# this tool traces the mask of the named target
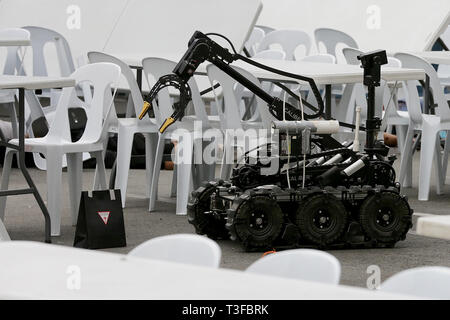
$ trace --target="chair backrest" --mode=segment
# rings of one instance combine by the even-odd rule
[[[358,65],[362,63],[357,59],[357,55],[358,56],[364,52],[360,50],[359,49],[350,47],[347,47],[342,49],[343,54],[346,60],[347,64],[354,65]]]
[[[19,74],[23,74],[23,70],[20,70],[22,63],[21,58],[18,51],[19,47],[12,46],[7,48],[7,53],[2,75],[12,75]],[[3,39],[26,40],[30,40],[30,32],[24,29],[18,28],[7,28],[5,29],[0,29],[0,37]]]
[[[47,62],[45,56],[45,46],[49,43],[54,43],[56,49],[57,57],[60,69],[60,76],[68,76],[74,72],[75,70],[73,59],[70,47],[66,39],[59,33],[55,31],[41,27],[31,26],[23,27],[30,32],[33,52],[33,75],[38,76],[48,76]]]
[[[255,27],[252,31],[249,38],[245,44],[245,47],[252,57],[257,52],[257,48],[259,44],[264,37],[265,33],[262,29]]]
[[[56,110],[55,119],[50,127],[47,137],[50,140],[58,141],[63,140],[69,142],[71,141],[70,128],[68,116],[68,108],[80,107],[84,109],[86,113],[87,121],[82,137],[76,143],[95,143],[106,137],[109,124],[110,115],[115,111],[113,107],[113,96],[111,92],[112,87],[117,86],[121,72],[120,67],[111,63],[97,63],[83,66],[77,69],[71,76],[79,87],[85,87],[89,84],[92,90],[92,95],[85,92],[84,101],[80,100],[77,95],[77,88],[64,88]]]
[[[336,59],[333,55],[327,54],[316,54],[318,55],[313,55],[304,57],[299,60],[302,61],[307,62],[326,63],[336,64]]]
[[[239,88],[241,85],[235,80],[214,65],[207,65],[207,73],[212,86],[218,83],[221,85],[224,99],[224,109],[223,111],[218,107],[219,113],[223,113],[221,117],[225,121],[222,124],[222,130],[231,129],[243,129],[242,124],[242,115],[239,108],[241,96]],[[266,103],[258,97],[256,97],[257,109],[263,123],[263,127],[267,129],[270,128],[273,117],[269,112]],[[238,72],[259,87],[262,88],[260,81],[257,78],[247,71],[238,67],[232,67]],[[215,102],[219,105],[218,101]]]
[[[262,25],[255,25],[255,27],[256,27],[263,30],[265,34],[266,35],[271,32],[276,30],[277,29],[268,26]]]
[[[267,49],[267,50],[260,51],[254,54],[253,58],[269,59],[278,60],[284,60],[286,56],[285,52],[278,50],[271,49]]]
[[[420,267],[402,271],[389,278],[380,285],[380,290],[386,292],[402,294],[424,298],[439,299],[450,299],[450,268],[444,267]]]
[[[393,56],[401,61],[402,67],[407,68],[423,69],[430,79],[430,88],[432,92],[434,100],[437,105],[436,113],[441,116],[441,120],[450,121],[450,111],[449,106],[445,97],[444,88],[442,87],[436,71],[431,64],[430,64],[425,60],[415,55],[407,53],[398,53]]]
[[[149,76],[152,76],[157,81],[162,76],[172,73],[177,63],[166,59],[149,57],[151,58],[145,58],[142,62],[145,76],[149,81]],[[210,127],[205,105],[201,97],[197,83],[194,77],[193,77],[187,82],[191,90],[193,107],[194,107],[196,118],[202,122],[202,127]],[[168,88],[165,88],[158,93],[158,106],[160,115],[155,117],[160,125],[163,120],[169,117],[173,113],[172,104]],[[176,123],[174,127],[176,127]]]
[[[121,68],[121,72],[124,78],[125,78],[130,89],[130,93],[134,108],[135,114],[138,115],[141,111],[144,101],[141,92],[137,83],[135,75],[131,69],[126,63],[119,59],[113,56],[100,52],[88,52],[88,58],[90,63],[97,63],[106,62],[113,63],[117,65]],[[148,122],[152,121],[147,117],[142,118],[142,123]]]
[[[324,45],[327,53],[337,57],[337,53],[336,50],[339,44],[341,43],[349,47],[358,48],[356,41],[349,35],[341,31],[329,28],[319,28],[314,31],[315,40],[318,51],[320,52],[320,42]]]
[[[246,269],[246,272],[256,273],[304,280],[318,282],[333,284],[338,284],[340,279],[341,269],[339,261],[332,255],[319,250],[307,249],[296,249],[294,250],[288,250],[268,255],[256,261]]]
[[[295,51],[299,46],[303,46],[305,49],[305,55],[309,55],[311,49],[312,43],[310,36],[306,33],[302,31],[298,30],[275,30],[265,35],[265,36],[261,41],[258,47],[258,51],[270,49],[270,45],[280,45],[282,49],[286,55],[286,60],[295,60]]]
[[[221,258],[221,250],[218,244],[214,241],[206,237],[192,234],[177,234],[173,235],[163,236],[151,239],[139,245],[128,253],[129,256],[169,261],[174,262],[217,268],[220,266]]]

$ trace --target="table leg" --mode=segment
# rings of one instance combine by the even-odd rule
[[[18,162],[20,169],[30,188],[44,216],[45,222],[45,242],[51,243],[50,227],[51,227],[50,221],[50,217],[47,209],[34,183],[29,174],[25,164],[25,145],[24,141],[25,135],[25,124],[24,113],[25,95],[25,91],[22,87],[19,90],[19,143],[18,158]]]
[[[332,86],[330,85],[326,85],[325,88],[325,118],[326,120],[330,120],[331,118],[331,96]]]

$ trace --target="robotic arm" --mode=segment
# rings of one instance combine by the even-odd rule
[[[303,100],[303,104],[311,109],[317,111],[314,115],[303,114],[304,119],[311,119],[320,117],[324,109],[324,105],[319,91],[313,79],[289,73],[263,65],[239,54],[237,52],[231,53],[228,50],[209,38],[208,35],[212,35],[223,36],[216,34],[203,34],[202,32],[196,31],[190,40],[188,49],[171,74],[161,77],[153,87],[147,97],[140,115],[138,119],[142,119],[152,107],[151,103],[156,97],[159,91],[166,87],[171,86],[177,88],[180,92],[180,101],[173,105],[174,113],[167,119],[166,119],[160,128],[161,134],[172,124],[176,121],[182,119],[186,108],[191,99],[191,93],[188,82],[193,75],[200,64],[206,61],[212,63],[251,91],[266,102],[272,115],[279,120],[283,120],[283,110],[286,114],[286,120],[302,120],[302,115],[300,110],[286,102],[283,109],[283,102],[278,98],[272,96],[254,84],[230,66],[231,63],[237,60],[242,60],[259,68],[299,80],[308,82],[312,89],[318,103],[318,107],[315,107]]]

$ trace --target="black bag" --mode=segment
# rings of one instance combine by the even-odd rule
[[[126,247],[126,240],[124,222],[120,190],[105,190],[103,191],[95,191],[91,192],[83,191],[81,195],[80,205],[74,242],[74,247],[93,249],[98,249],[120,247]]]

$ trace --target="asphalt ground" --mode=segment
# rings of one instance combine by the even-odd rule
[[[450,241],[425,237],[415,234],[414,228],[407,236],[406,240],[398,243],[395,248],[381,249],[348,249],[327,251],[338,258],[342,266],[341,284],[365,287],[375,265],[379,268],[381,281],[402,270],[420,266],[450,266]],[[186,216],[175,216],[175,199],[169,197],[172,175],[172,171],[162,171],[159,186],[159,198],[156,212],[148,212],[148,200],[145,196],[145,170],[130,170],[129,187],[127,195],[127,205],[124,211],[127,241],[127,247],[107,250],[111,252],[126,253],[139,244],[151,238],[164,235],[180,233],[194,233],[194,229],[187,221]],[[43,241],[44,220],[33,197],[29,195],[8,197],[6,212],[5,225],[10,235],[13,240]],[[414,222],[421,213],[434,214],[448,214],[450,201],[450,185],[445,186],[443,195],[436,195],[433,188],[429,202],[422,202],[417,200],[417,178],[416,173],[413,178],[413,188],[402,190],[408,196],[410,204],[415,211]],[[222,267],[242,270],[261,257],[261,253],[250,253],[243,250],[239,243],[227,239],[227,241],[217,241],[222,249]],[[63,203],[61,236],[53,238],[53,245],[73,246],[75,228],[71,223],[68,195],[67,173],[63,172]],[[46,176],[45,172],[30,168],[30,173],[44,198],[46,194]],[[11,176],[10,188],[24,186],[24,180],[18,170],[14,169]],[[85,169],[83,175],[83,187],[86,191],[91,188],[94,174],[93,170]],[[414,172],[418,171],[418,154],[414,159]]]

